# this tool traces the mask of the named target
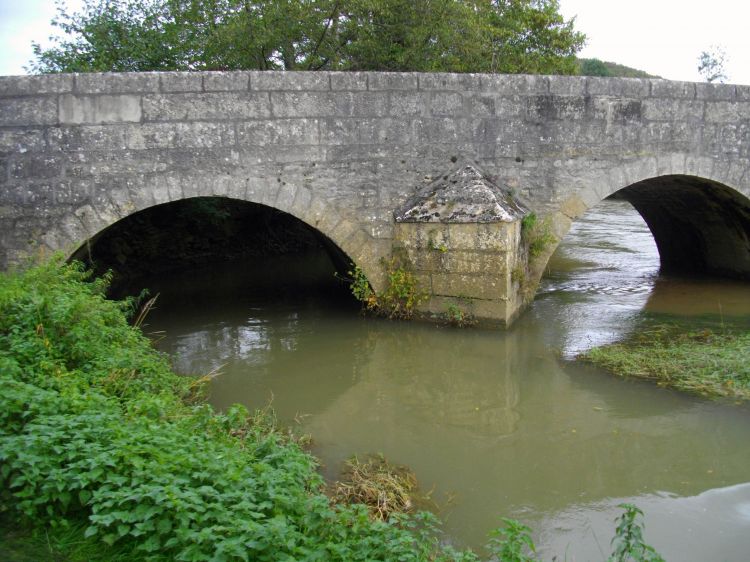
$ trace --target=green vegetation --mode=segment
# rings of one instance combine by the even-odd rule
[[[644,524],[639,519],[643,519],[643,512],[633,504],[624,503],[617,506],[624,509],[624,513],[615,519],[616,527],[615,536],[612,540],[613,552],[608,562],[664,562],[663,558],[656,552],[654,548],[644,542],[643,537]]]
[[[684,334],[673,334],[669,329],[656,329],[644,333],[626,342],[595,348],[583,354],[581,358],[605,368],[620,376],[640,378],[655,381],[660,385],[707,396],[719,396],[746,399],[750,398],[750,333],[738,334],[719,334],[707,331]]]
[[[475,326],[478,322],[472,313],[464,310],[460,307],[458,303],[452,303],[447,306],[444,316],[449,325],[460,328]],[[459,300],[466,306],[471,306],[471,301],[467,298],[463,298]]]
[[[72,14],[60,6],[53,24],[65,34],[48,49],[36,44],[31,69],[36,72],[76,72],[171,70],[237,70],[241,69],[427,71],[574,74],[577,70],[575,55],[586,39],[560,14],[558,0],[520,0],[509,2],[486,0],[312,0],[303,2],[288,0],[199,0],[184,2],[169,0],[84,0],[81,10]]]
[[[89,281],[80,267],[57,262],[0,277],[0,460],[0,504],[8,519],[20,520],[24,527],[59,538],[61,533],[71,533],[66,554],[79,547],[111,554],[108,559],[201,560],[447,560],[475,558],[441,546],[428,516],[394,518],[386,522],[371,520],[365,506],[333,505],[325,495],[315,461],[265,413],[249,414],[242,406],[233,406],[224,414],[215,414],[202,399],[202,382],[172,374],[166,358],[153,350],[148,340],[125,320],[133,304],[105,300],[106,281]]]
[[[387,280],[386,288],[381,293],[376,293],[371,287],[363,271],[357,265],[347,273],[351,276],[350,287],[352,293],[363,305],[365,311],[393,319],[411,319],[417,306],[427,298],[427,294],[420,288],[416,278],[403,251],[396,248],[389,259],[383,259],[381,263],[385,269]]]
[[[602,61],[596,58],[590,59],[577,59],[578,70],[578,74],[585,76],[616,77],[651,78],[658,78],[658,76],[651,75],[644,71],[636,69],[612,62]]]
[[[550,245],[554,244],[557,240],[551,231],[550,223],[548,219],[539,220],[535,213],[529,213],[522,218],[521,227],[521,232],[522,240],[527,247],[530,257],[534,258],[540,256]]]

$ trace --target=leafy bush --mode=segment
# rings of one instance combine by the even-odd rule
[[[194,400],[194,381],[171,374],[167,361],[138,330],[128,324],[125,313],[130,305],[104,299],[105,281],[90,281],[80,267],[57,262],[0,277],[0,472],[0,502],[31,525],[59,527],[86,524],[85,536],[132,551],[137,559],[202,560],[472,560],[473,555],[441,546],[430,518],[394,518],[387,522],[373,521],[364,506],[333,506],[323,492],[314,459],[271,423],[237,405],[221,415]]]

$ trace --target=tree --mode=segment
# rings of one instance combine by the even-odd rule
[[[607,77],[612,75],[607,66],[599,59],[594,58],[592,59],[582,59],[580,66],[580,75],[587,76],[592,76]]]
[[[48,50],[34,44],[35,59],[29,67],[36,72],[183,70],[232,70],[239,69],[436,71],[575,74],[576,70],[575,53],[582,47],[585,37],[574,29],[574,21],[562,18],[557,0],[85,0],[81,11],[69,14],[62,0],[58,0],[58,15],[52,23],[64,33]]]
[[[725,70],[726,54],[723,48],[716,46],[711,46],[708,51],[702,51],[698,59],[698,72],[704,80],[710,83],[716,82],[723,83],[727,81],[728,77]]]

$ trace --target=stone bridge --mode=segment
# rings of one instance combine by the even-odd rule
[[[530,297],[547,259],[576,217],[615,191],[631,202],[649,224],[660,252],[663,270],[750,278],[750,86],[696,84],[658,80],[552,76],[391,73],[172,72],[121,74],[69,74],[0,78],[0,269],[34,254],[61,250],[70,254],[116,222],[153,206],[201,196],[228,197],[269,206],[293,215],[323,233],[365,272],[376,290],[386,283],[381,261],[396,246],[403,247],[430,299],[423,308],[436,315],[454,302],[480,318],[508,324]],[[410,204],[428,211],[409,222]],[[526,221],[520,218],[531,211],[538,217],[534,228]],[[455,208],[463,209],[463,219],[451,220]],[[459,180],[468,169],[471,189]]]

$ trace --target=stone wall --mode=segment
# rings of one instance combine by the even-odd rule
[[[696,84],[661,80],[554,76],[389,73],[171,72],[124,74],[75,74],[0,78],[0,268],[31,254],[62,249],[69,253],[103,229],[134,212],[182,198],[216,195],[256,202],[291,213],[324,233],[365,270],[377,289],[384,282],[378,260],[389,253],[394,237],[393,211],[422,186],[455,169],[462,162],[474,163],[496,183],[525,202],[538,216],[549,216],[555,235],[562,237],[575,217],[610,194],[629,185],[664,176],[704,178],[727,187],[743,218],[750,189],[750,86]],[[750,254],[742,219],[729,235],[738,237],[735,247]],[[718,223],[727,206],[718,206],[709,222]]]

